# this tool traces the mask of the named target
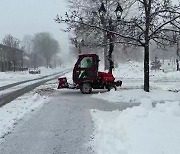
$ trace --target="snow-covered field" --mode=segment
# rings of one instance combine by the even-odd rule
[[[114,74],[116,78],[125,79],[143,79],[144,75],[144,68],[143,63],[136,62],[132,61],[128,61],[128,62],[123,64],[119,64],[119,67],[114,69]],[[172,70],[175,69],[173,65],[171,69],[169,68],[166,69],[166,67],[162,68],[166,71],[163,72],[162,70],[150,70],[150,81],[180,81],[180,72],[174,71]]]
[[[119,65],[119,68],[114,69],[114,74],[116,78],[122,80],[123,83],[121,88],[120,88],[116,91],[112,90],[108,93],[101,93],[93,95],[91,96],[93,97],[101,99],[108,100],[109,102],[118,103],[140,103],[142,98],[149,98],[154,103],[169,101],[173,102],[174,101],[180,101],[180,70],[179,72],[175,71],[171,72],[164,72],[160,70],[154,71],[150,71],[150,88],[151,92],[149,93],[144,92],[143,87],[144,82],[143,79],[143,64],[141,63],[129,61],[127,63]]]
[[[95,110],[91,110],[91,114],[95,125],[94,137],[93,146],[94,144],[94,149],[97,154],[180,154],[180,145],[179,147],[180,139],[180,72],[165,70],[164,72],[160,70],[156,71],[150,71],[150,88],[151,92],[147,93],[143,91],[143,64],[141,63],[129,61],[127,63],[119,65],[119,68],[115,69],[114,72],[116,78],[122,80],[123,84],[121,88],[117,91],[112,90],[108,93],[93,94],[92,97],[100,99],[107,100],[111,103],[140,103],[141,105],[121,111],[106,112]],[[155,107],[151,107],[154,102]]]
[[[93,143],[95,152],[98,154],[180,154],[180,145],[179,147],[180,139],[180,109],[179,102],[167,102],[163,104],[159,104],[154,108],[153,108],[150,100],[144,99],[141,105],[137,107],[129,108],[121,112],[119,111],[106,112],[94,110],[91,111],[94,121],[95,125],[95,129],[94,133],[95,137]]]
[[[162,90],[153,90],[149,93],[146,92],[141,89],[129,89],[127,90],[120,90],[116,91],[112,90],[110,92],[106,93],[101,93],[92,95],[92,97],[105,100],[114,103],[140,103],[143,98],[147,98],[151,100],[154,103],[163,103],[167,101],[172,102],[176,101],[180,101],[180,92],[176,92],[178,93]]]

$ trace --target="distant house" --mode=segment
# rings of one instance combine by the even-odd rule
[[[0,70],[1,72],[8,71],[14,71],[21,70],[21,69],[23,66],[23,51],[19,49],[9,47],[5,45],[0,44]]]

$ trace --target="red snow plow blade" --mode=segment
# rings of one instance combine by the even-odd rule
[[[68,81],[67,83],[67,78],[65,77],[61,78],[58,78],[59,83],[58,88],[59,89],[65,88],[69,88]]]

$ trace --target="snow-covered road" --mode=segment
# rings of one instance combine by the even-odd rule
[[[12,154],[16,153],[37,154],[56,153],[79,154],[83,154],[94,153],[91,146],[87,144],[92,137],[93,139],[93,124],[92,119],[90,113],[90,109],[98,109],[104,111],[110,111],[118,109],[122,110],[133,105],[131,104],[113,104],[93,98],[89,95],[82,95],[79,91],[75,90],[63,90],[61,91],[53,91],[53,96],[49,101],[45,103],[43,107],[36,112],[32,113],[23,120],[19,121],[15,129],[12,133],[8,135],[0,146],[1,154]]]
[[[18,85],[14,86],[13,85],[8,88],[8,87],[4,90],[0,90],[0,107],[10,102],[16,98],[30,91],[44,83],[51,80],[56,79],[60,76],[61,76],[70,71],[69,69],[65,69],[61,71],[58,73],[54,73],[56,74],[49,75],[40,79],[36,78],[38,79],[32,81],[28,81],[24,83],[18,83]]]
[[[57,90],[57,80],[51,81],[37,88],[28,94],[20,97],[11,103],[4,106],[0,109],[0,154],[19,153],[59,153],[82,154],[80,153],[115,154],[123,153],[126,154],[149,154],[153,153],[160,154],[160,153],[169,154],[175,153],[179,154],[180,150],[178,143],[180,142],[179,130],[180,112],[179,108],[180,100],[180,72],[170,72],[166,73],[159,71],[155,72],[151,71],[150,86],[150,93],[143,92],[143,76],[140,67],[134,67],[134,63],[130,64],[131,65],[115,71],[116,78],[122,79],[123,83],[122,87],[116,91],[112,90],[110,92],[102,91],[95,91],[90,95],[82,95],[79,90]],[[65,75],[71,83],[72,81],[72,72]],[[126,68],[132,68],[130,70]]]

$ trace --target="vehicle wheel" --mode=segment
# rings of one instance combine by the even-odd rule
[[[114,88],[116,92],[117,88],[116,86],[106,86],[106,89],[109,91]]]
[[[90,84],[91,83],[83,83],[80,87],[81,92],[84,94],[90,94],[92,92],[92,88]]]
[[[106,88],[109,92],[111,89],[111,87],[110,86],[106,86]]]

